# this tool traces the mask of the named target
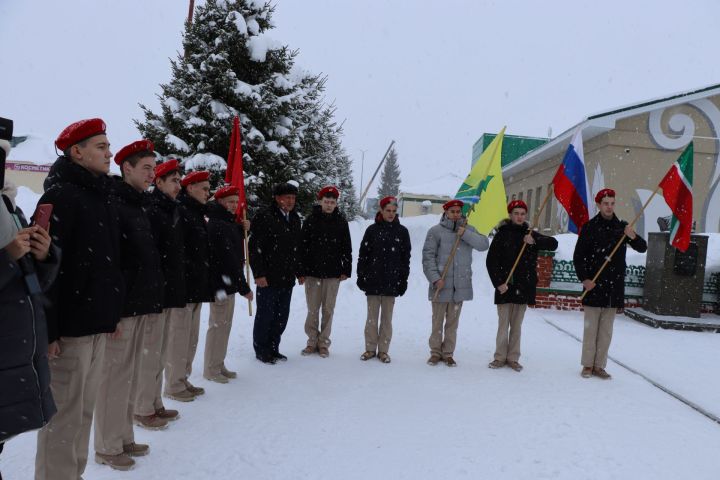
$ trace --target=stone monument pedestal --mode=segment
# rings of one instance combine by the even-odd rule
[[[644,291],[644,309],[655,314],[662,315],[699,318],[704,282],[708,237],[701,235],[691,235],[691,242],[687,252],[681,252],[669,244],[669,232],[651,232],[649,236]]]

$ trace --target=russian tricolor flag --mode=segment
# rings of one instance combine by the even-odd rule
[[[585,223],[589,220],[588,188],[584,158],[582,136],[580,128],[578,128],[553,179],[554,193],[558,201],[565,209],[569,216],[568,230],[577,234]]]

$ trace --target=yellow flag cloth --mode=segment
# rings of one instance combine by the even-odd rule
[[[476,228],[478,232],[487,235],[503,218],[507,217],[506,202],[506,192],[502,177],[501,162],[502,144],[506,127],[505,126],[483,152],[464,181],[455,197],[465,202],[464,212],[468,217],[468,223]]]

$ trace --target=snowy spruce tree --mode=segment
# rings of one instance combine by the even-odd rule
[[[196,8],[193,23],[186,26],[183,38],[184,53],[171,62],[172,77],[169,83],[161,85],[160,111],[156,112],[141,104],[146,119],[135,122],[143,136],[153,141],[157,149],[167,157],[180,158],[186,171],[210,169],[213,188],[221,184],[224,178],[233,118],[238,115],[241,122],[243,158],[248,199],[252,210],[270,201],[273,184],[294,180],[299,186],[298,206],[305,211],[309,209],[319,186],[329,183],[338,162],[342,161],[342,146],[333,154],[327,143],[318,140],[341,133],[337,131],[321,131],[330,124],[322,121],[322,113],[331,109],[323,104],[324,78],[300,70],[294,66],[296,52],[271,40],[266,33],[272,26],[273,5],[261,0],[208,0]]]
[[[401,180],[397,152],[393,147],[387,158],[381,174],[380,185],[378,189],[378,197],[381,198],[388,196],[398,196]]]

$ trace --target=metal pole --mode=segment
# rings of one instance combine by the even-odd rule
[[[360,150],[362,155],[361,160],[361,172],[360,187],[361,189],[364,182],[364,162],[365,152],[368,150],[358,149]],[[364,210],[362,205],[360,205],[361,210]]]
[[[189,9],[188,16],[187,20],[188,24],[191,24],[193,19],[194,5],[194,0],[190,0],[189,3]]]
[[[366,196],[371,185],[381,168],[385,160],[392,149],[395,142],[396,141],[392,140],[389,146],[377,168],[374,173],[360,198],[360,205],[362,205],[363,201]]]

